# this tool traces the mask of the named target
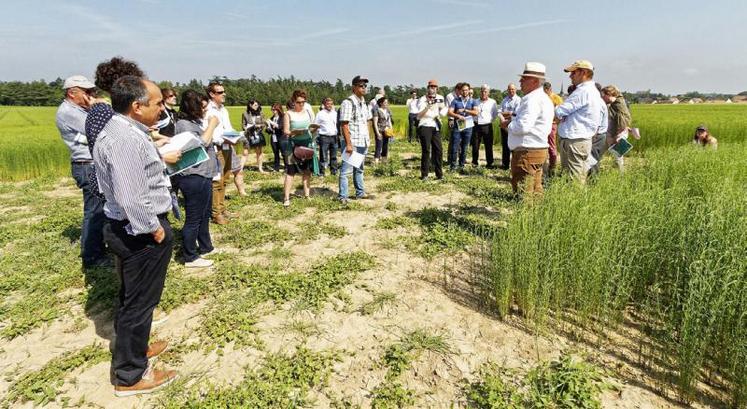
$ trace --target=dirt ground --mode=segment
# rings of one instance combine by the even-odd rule
[[[186,351],[174,367],[184,379],[207,379],[214,383],[230,385],[241,380],[246,366],[254,367],[265,353],[294,349],[302,339],[311,350],[342,350],[340,361],[335,364],[328,386],[312,392],[315,408],[332,406],[332,397],[362,407],[370,407],[372,390],[382,381],[386,370],[378,364],[385,348],[410,331],[421,329],[443,336],[450,348],[450,354],[424,353],[403,377],[403,385],[416,391],[416,407],[444,408],[465,406],[460,387],[464,379],[473,380],[481,364],[491,360],[508,368],[527,370],[539,362],[558,357],[563,351],[578,351],[606,371],[609,381],[616,388],[603,392],[602,401],[604,408],[680,408],[670,390],[648,375],[636,356],[637,346],[622,335],[597,345],[575,341],[574,337],[548,331],[536,332],[517,316],[502,320],[493,314],[474,284],[476,268],[466,256],[438,256],[428,261],[396,243],[401,238],[416,234],[416,227],[403,226],[392,230],[375,229],[377,220],[431,207],[442,208],[463,200],[466,195],[452,189],[444,193],[415,192],[411,193],[377,192],[377,178],[367,176],[367,187],[376,197],[363,201],[366,209],[358,211],[336,211],[323,216],[328,223],[344,228],[347,234],[336,239],[325,235],[309,242],[284,245],[290,252],[289,265],[305,266],[323,257],[358,250],[373,256],[377,265],[359,275],[354,283],[342,289],[350,296],[347,303],[332,297],[320,311],[300,311],[287,304],[268,310],[255,325],[266,349],[247,347],[235,349],[231,343],[220,351]],[[22,374],[40,369],[52,359],[96,342],[108,347],[113,336],[109,314],[91,318],[79,306],[63,317],[14,339],[0,341],[0,397],[5,395],[14,381]],[[67,373],[56,397],[49,407],[76,406],[115,408],[134,408],[156,406],[158,394],[126,398],[114,398],[109,372],[110,363],[105,361],[84,369],[75,369]],[[195,339],[207,301],[203,300],[181,306],[170,312],[168,321],[154,328],[154,338],[185,342]],[[394,298],[379,310],[368,314],[361,312],[361,306],[372,300],[375,293],[394,293]],[[288,230],[309,215],[301,214],[275,223]],[[217,235],[216,244],[226,253],[239,253],[232,243],[224,241]],[[289,322],[303,323],[308,330],[303,335],[288,326]],[[336,185],[316,179],[315,188],[336,190]],[[215,273],[210,269],[186,272],[196,277],[205,277]],[[262,250],[254,254],[240,253],[256,262],[264,258]],[[279,177],[251,184],[251,191],[270,181],[281,182]],[[74,186],[67,180],[68,189],[58,194],[75,195]],[[31,401],[13,407],[34,407]]]

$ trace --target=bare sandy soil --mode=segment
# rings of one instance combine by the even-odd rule
[[[341,361],[336,363],[328,386],[321,391],[313,391],[316,407],[330,407],[333,398],[364,407],[370,407],[372,390],[383,381],[385,370],[378,364],[385,348],[410,331],[421,329],[444,336],[452,352],[448,354],[424,353],[403,378],[404,386],[416,390],[416,407],[442,408],[466,404],[459,388],[463,379],[474,379],[479,367],[488,360],[510,368],[527,370],[541,361],[558,357],[563,351],[576,350],[609,372],[609,380],[617,389],[605,392],[601,400],[605,408],[680,408],[666,388],[648,376],[636,356],[636,345],[625,341],[624,331],[597,347],[575,341],[563,334],[546,331],[538,334],[517,317],[500,320],[493,314],[474,284],[476,268],[467,257],[437,257],[429,261],[415,255],[397,242],[398,238],[418,233],[415,227],[384,230],[374,228],[376,220],[428,207],[441,207],[461,201],[465,194],[453,191],[443,194],[417,192],[404,194],[376,193],[376,179],[368,177],[368,188],[377,196],[365,202],[365,210],[337,212],[324,216],[328,222],[344,228],[347,234],[339,238],[322,237],[307,243],[287,245],[292,255],[289,264],[296,266],[310,265],[319,258],[360,249],[375,257],[377,265],[359,275],[354,283],[342,290],[350,296],[347,302],[332,297],[319,312],[299,311],[288,304],[268,309],[257,324],[258,335],[266,347],[263,351],[252,347],[236,349],[230,343],[221,353],[198,350],[184,353],[175,367],[183,378],[204,377],[214,382],[229,385],[241,380],[246,366],[254,367],[267,352],[293,350],[302,339],[311,350],[341,350]],[[17,376],[41,368],[52,359],[96,342],[109,347],[113,334],[108,314],[92,319],[81,308],[74,308],[71,314],[13,340],[0,342],[0,396],[4,396]],[[48,407],[75,406],[118,408],[149,407],[155,405],[158,395],[115,399],[109,375],[109,361],[91,367],[66,373],[59,395]],[[182,306],[171,312],[168,321],[154,329],[154,338],[185,342],[196,339],[206,300]],[[394,293],[394,299],[380,310],[370,314],[361,313],[361,307],[380,292]],[[279,226],[290,230],[304,215],[280,222]],[[303,323],[308,330],[304,335],[289,327],[290,322]],[[217,245],[227,252],[240,252],[219,238]],[[214,272],[207,270],[187,272],[197,277],[207,277]],[[76,194],[72,185],[56,194],[67,195]],[[261,261],[262,253],[247,256],[254,262]],[[384,207],[390,202],[396,203],[393,211]],[[18,407],[33,407],[28,401]]]

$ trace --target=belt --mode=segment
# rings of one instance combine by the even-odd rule
[[[73,164],[92,164],[95,162],[92,160],[74,160],[70,162]]]

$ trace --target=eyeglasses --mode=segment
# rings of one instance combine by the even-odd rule
[[[435,85],[429,85],[428,88],[439,88]]]
[[[295,103],[298,104],[303,104],[307,101],[303,100],[296,100]]]
[[[225,94],[225,91],[223,90],[221,91],[213,91],[214,94],[220,95]]]
[[[366,84],[358,84],[355,86],[362,88],[366,88],[369,86]]]
[[[166,99],[173,98],[171,97],[176,98],[176,96],[177,95],[174,94],[166,96]]]

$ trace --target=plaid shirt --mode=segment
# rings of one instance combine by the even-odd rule
[[[350,136],[351,142],[354,147],[367,147],[369,144],[368,120],[372,119],[371,113],[363,98],[359,98],[352,94],[350,97],[342,101],[340,108],[340,122],[343,123],[347,122],[349,125]]]

